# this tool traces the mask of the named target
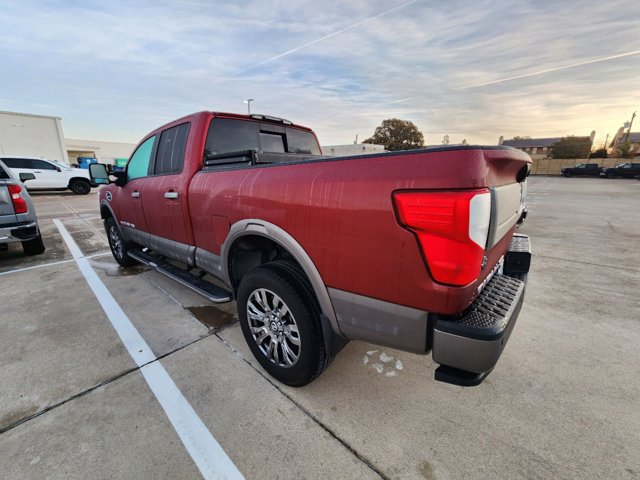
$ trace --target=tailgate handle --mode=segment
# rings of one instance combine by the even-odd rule
[[[134,198],[139,198],[140,196],[140,192],[136,191],[135,191],[131,193],[131,196]]]
[[[179,195],[178,192],[172,191],[168,191],[164,193],[164,197],[168,199],[177,199]]]

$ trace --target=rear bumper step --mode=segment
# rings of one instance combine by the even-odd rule
[[[130,257],[154,269],[160,273],[174,280],[182,285],[203,296],[213,303],[225,303],[231,301],[232,297],[232,293],[218,286],[204,280],[200,277],[177,267],[161,259],[157,258],[142,250],[134,250],[127,253]]]
[[[520,311],[524,299],[527,274],[529,270],[531,255],[529,240],[526,235],[516,234],[513,238],[505,258],[503,273],[494,275],[470,307],[458,316],[445,316],[435,315],[433,335],[433,360],[442,365],[436,370],[435,379],[463,386],[470,386],[480,384],[496,364],[508,340]]]

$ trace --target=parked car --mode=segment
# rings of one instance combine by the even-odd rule
[[[236,299],[242,331],[255,358],[268,373],[289,386],[303,386],[318,377],[347,341],[359,340],[420,354],[431,354],[439,365],[435,379],[461,385],[478,385],[494,367],[510,335],[522,305],[531,256],[528,236],[515,234],[516,224],[523,218],[526,180],[531,162],[529,155],[509,147],[449,146],[348,157],[324,157],[312,130],[275,117],[201,112],[180,119],[155,130],[143,139],[129,160],[125,172],[117,172],[113,184],[104,165],[90,165],[93,182],[107,185],[99,191],[100,211],[114,258],[122,267],[142,262],[218,304]],[[208,280],[208,273],[224,283],[224,289]]]
[[[602,168],[598,164],[592,163],[585,164],[584,162],[573,167],[565,168],[561,170],[562,175],[566,177],[579,176],[592,176],[596,177],[600,175]]]
[[[633,178],[640,174],[640,163],[624,163],[615,167],[607,168],[603,169],[600,175],[603,177],[612,178],[620,177],[623,178]]]
[[[64,190],[68,189],[77,194],[82,195],[90,193],[92,185],[90,179],[87,169],[72,168],[68,165],[60,162],[40,158],[8,156],[0,158],[16,175],[23,173],[30,173],[35,177],[27,182],[27,187],[30,191],[45,190]]]
[[[37,222],[36,212],[31,198],[21,180],[33,179],[34,175],[30,173],[22,173],[18,178],[0,159],[0,245],[5,245],[16,242],[21,242],[25,255],[36,255],[44,252],[45,248]]]

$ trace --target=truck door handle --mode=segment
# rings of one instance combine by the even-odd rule
[[[35,170],[34,169],[34,173],[43,173],[41,171]]]
[[[168,199],[177,199],[179,195],[179,193],[174,191],[169,191],[164,193],[164,197]]]
[[[138,198],[140,197],[140,193],[137,191],[135,191],[131,193],[131,196],[134,198]]]

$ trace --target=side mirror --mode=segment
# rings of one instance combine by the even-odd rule
[[[117,177],[116,178],[115,182],[116,186],[122,187],[126,185],[127,181],[127,178],[126,171],[116,171],[118,172],[113,172],[113,176]]]
[[[110,184],[109,173],[108,173],[106,165],[102,164],[95,163],[89,165],[89,173],[91,182],[97,185],[106,184]]]
[[[34,174],[32,173],[20,173],[19,176],[20,181],[24,183],[25,182],[29,180],[32,180],[36,178]]]

